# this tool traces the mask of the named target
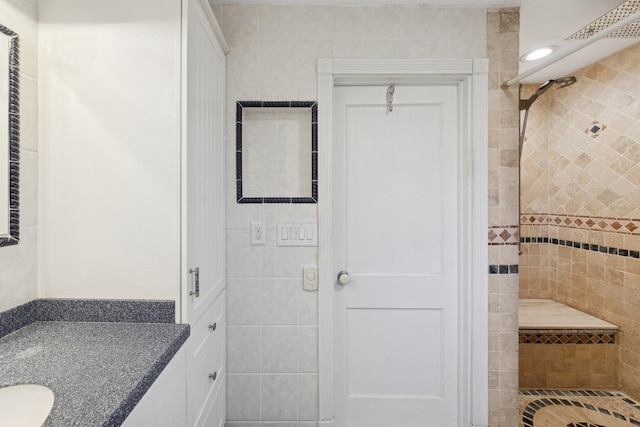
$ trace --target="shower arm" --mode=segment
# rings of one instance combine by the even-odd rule
[[[521,160],[524,142],[526,127],[530,104],[529,103],[529,107],[526,108],[521,131],[519,136],[518,165],[518,217],[517,221],[518,229],[518,255],[522,255],[521,234],[521,184],[522,164]]]
[[[507,89],[511,86],[547,67],[602,38],[607,36],[628,25],[640,19],[640,9],[632,14],[590,37],[581,41],[562,51],[552,56],[547,60],[540,64],[528,70],[505,82],[501,86],[502,89]]]

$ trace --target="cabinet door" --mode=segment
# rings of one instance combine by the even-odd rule
[[[184,279],[183,294],[183,322],[195,324],[221,292],[225,285],[224,157],[225,54],[213,28],[219,28],[208,5],[201,0],[183,0],[183,54],[187,54],[183,61],[183,98],[183,145],[183,209],[183,249],[187,249],[183,256]]]
[[[122,424],[121,427],[182,427],[186,425],[187,418],[186,373],[185,367],[186,361],[184,345],[175,355]]]

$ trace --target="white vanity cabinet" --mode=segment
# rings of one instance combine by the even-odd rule
[[[225,102],[226,44],[207,0],[45,0],[39,3],[38,78],[40,163],[39,170],[39,229],[41,296],[45,298],[152,299],[176,301],[177,322],[191,324],[192,335],[184,345],[185,382],[172,385],[186,390],[185,426],[219,426],[224,424],[226,322],[225,317],[224,122]]]
[[[178,427],[183,426],[186,418],[186,393],[184,388],[175,386],[186,381],[185,365],[186,361],[186,351],[184,345],[174,356],[122,424],[121,427]]]

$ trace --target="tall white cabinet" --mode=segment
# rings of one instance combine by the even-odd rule
[[[225,363],[226,351],[225,252],[224,144],[225,78],[225,46],[223,37],[206,0],[184,0],[182,33],[183,47],[183,118],[182,139],[188,142],[182,145],[182,228],[183,298],[182,302],[183,320],[192,325],[191,336],[187,343],[187,426],[223,427],[225,421],[226,377]]]
[[[222,426],[225,418],[225,328],[224,155],[225,55],[227,48],[207,0],[43,0],[39,2],[38,78],[40,163],[39,168],[39,288],[41,297],[62,298],[161,299],[176,301],[176,319],[193,327],[185,349],[186,384],[173,387],[184,387],[186,395],[186,426]]]

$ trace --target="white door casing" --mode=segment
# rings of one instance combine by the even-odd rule
[[[336,358],[334,347],[337,338],[336,330],[347,327],[354,334],[359,322],[377,322],[367,310],[353,310],[348,326],[335,324],[336,290],[335,275],[343,266],[335,265],[336,231],[335,208],[331,192],[335,188],[333,181],[337,166],[333,150],[335,94],[334,87],[342,85],[425,85],[448,86],[456,88],[458,121],[457,128],[457,177],[453,196],[458,214],[454,227],[457,238],[457,263],[454,280],[457,284],[457,315],[453,322],[443,321],[442,325],[453,324],[457,326],[457,340],[448,350],[457,349],[457,391],[454,403],[457,413],[458,426],[488,426],[487,301],[487,250],[486,241],[487,219],[487,75],[488,63],[486,59],[462,60],[318,60],[319,148],[319,272],[320,276],[319,301],[319,338],[320,342],[319,367],[320,425],[333,424],[346,427],[359,427],[342,423],[348,414],[343,412],[339,395],[345,396],[345,384],[334,384],[338,370],[344,368]],[[377,325],[383,328],[406,315],[419,322],[442,321],[441,312],[425,310],[423,306],[421,310],[389,310],[386,321]],[[367,382],[375,390],[375,379],[364,380],[364,371],[348,373],[350,386]],[[431,390],[417,388],[418,395],[439,394],[432,386]],[[367,334],[356,334],[362,346],[367,346]],[[390,340],[402,329],[392,329],[385,332]],[[424,356],[429,357],[429,348],[423,347]],[[381,390],[393,395],[393,389]],[[357,396],[358,390],[354,389],[349,392]],[[374,359],[368,366],[376,366]],[[354,284],[359,277],[355,273]]]

